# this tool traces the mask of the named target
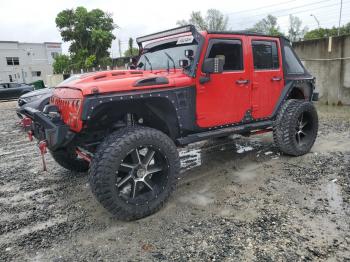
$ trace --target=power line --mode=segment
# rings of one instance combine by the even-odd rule
[[[323,0],[321,1],[315,2],[303,5],[290,8],[288,8],[277,10],[270,12],[268,13],[272,13],[288,11],[301,8],[303,7],[315,5],[326,2],[329,2],[329,0]],[[251,16],[249,17],[255,17],[260,16],[266,14],[266,12],[263,13]],[[239,17],[235,18],[238,19],[239,19]]]
[[[319,7],[316,7],[311,9],[307,9],[302,11],[298,11],[293,13],[288,13],[290,14],[276,16],[274,17],[280,18],[285,17],[291,14],[292,15],[308,12],[320,9],[327,8],[335,6],[337,6],[340,4],[333,4],[331,5],[327,5]],[[254,17],[263,17],[268,15],[268,13],[264,13],[266,14],[262,14]],[[250,25],[256,22],[251,21],[249,24]],[[300,5],[299,7],[295,7],[294,9],[300,8],[302,7]],[[245,23],[246,26],[244,27],[249,27],[248,24],[248,23]],[[325,23],[323,19],[322,24],[324,24]],[[291,10],[294,8],[292,8],[288,9]],[[343,2],[346,3],[350,3],[348,2]],[[237,23],[240,24],[242,25],[242,23]],[[325,1],[321,1],[319,2],[323,2]],[[275,11],[276,12],[271,12],[273,13],[277,12]],[[304,4],[303,6],[305,6]],[[242,19],[241,17],[240,19]],[[281,25],[280,23],[279,25]]]
[[[338,6],[338,4],[331,4],[333,5],[328,5],[320,7],[309,9],[302,11],[300,11],[292,13],[291,14],[296,14],[308,12],[319,9],[330,7],[334,6]],[[287,16],[290,14],[285,14],[287,15],[276,16],[279,17],[277,18]]]

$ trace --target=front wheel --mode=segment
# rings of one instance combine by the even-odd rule
[[[298,156],[305,154],[310,151],[316,139],[318,130],[318,117],[316,109],[312,103],[302,100],[287,100],[280,111],[275,122],[273,132],[274,142],[282,152],[289,155]]]
[[[159,210],[169,197],[175,186],[176,180],[176,176],[179,171],[180,163],[177,148],[171,139],[163,133],[154,129],[143,127],[129,127],[111,134],[102,142],[94,156],[89,172],[91,188],[98,201],[111,213],[119,219],[124,220],[132,220],[141,218],[149,215]]]

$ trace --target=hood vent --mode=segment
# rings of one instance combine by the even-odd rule
[[[94,81],[95,80],[101,79],[107,77],[107,75],[105,74],[103,75],[99,75],[94,77]]]
[[[141,79],[135,82],[134,87],[145,86],[158,85],[162,85],[169,84],[169,82],[167,78],[165,77],[153,77],[149,78]]]
[[[116,76],[125,75],[125,72],[114,72],[113,71],[112,76]]]

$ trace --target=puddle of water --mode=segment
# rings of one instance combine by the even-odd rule
[[[235,175],[233,178],[234,182],[246,182],[251,181],[256,179],[258,174],[258,169],[262,167],[257,164],[253,163],[245,163],[245,164],[244,168],[236,172],[235,171]]]
[[[349,139],[345,139],[343,138],[345,137],[338,133],[339,134],[331,134],[327,136],[327,139],[318,139],[312,149],[312,152],[330,152],[343,151],[347,151],[350,147],[350,141]]]
[[[189,203],[195,205],[204,206],[208,206],[208,205],[213,203],[215,200],[214,194],[209,192],[205,192],[207,193],[193,193],[179,198],[180,202],[185,203]]]
[[[342,206],[343,204],[343,199],[341,193],[341,189],[339,185],[338,185],[336,181],[331,181],[325,185],[325,191],[327,194],[327,195],[329,202],[330,207],[338,214],[342,214],[343,212]]]

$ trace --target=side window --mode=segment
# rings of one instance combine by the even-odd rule
[[[20,86],[18,83],[10,83],[9,86],[9,88],[16,88]]]
[[[253,56],[254,64],[254,69],[260,70],[277,69],[279,68],[279,60],[278,53],[277,42],[273,41],[252,41]]]
[[[211,45],[209,55],[208,53],[207,58],[215,58],[217,57],[222,58],[225,60],[224,67],[224,71],[230,71],[243,70],[243,57],[242,44],[240,40],[212,40],[213,44]]]

